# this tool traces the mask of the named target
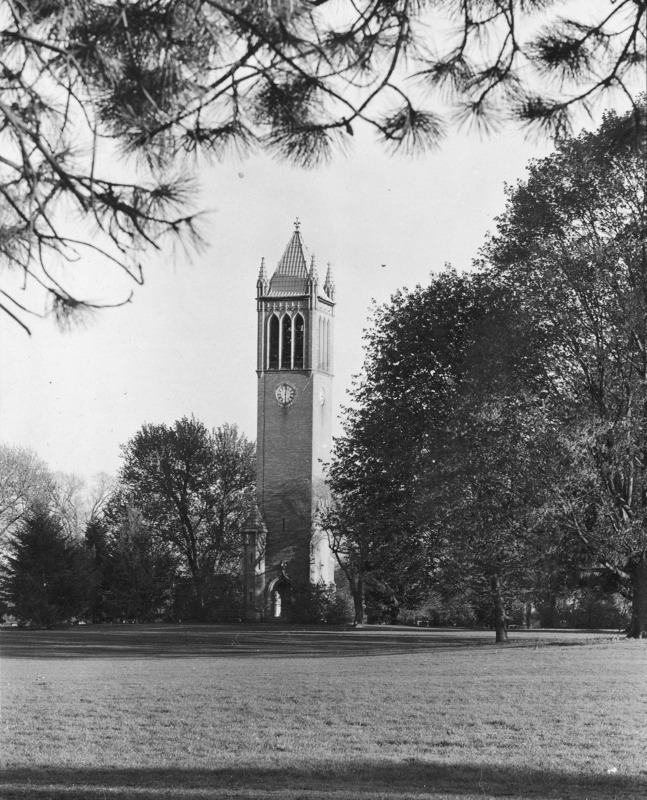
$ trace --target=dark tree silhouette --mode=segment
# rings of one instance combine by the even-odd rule
[[[90,557],[81,543],[66,536],[59,522],[46,509],[36,508],[23,521],[9,542],[5,558],[0,570],[0,589],[5,607],[20,623],[47,627],[84,615],[88,610],[95,578]]]
[[[326,471],[334,500],[322,519],[333,550],[349,582],[355,603],[356,623],[362,623],[365,591],[370,587],[390,595],[399,603],[415,603],[429,571],[428,550],[420,523],[421,490],[436,431],[444,429],[451,410],[470,322],[481,312],[474,285],[470,279],[449,271],[434,277],[429,287],[396,293],[388,303],[375,309],[371,325],[365,335],[365,360],[362,374],[356,378],[350,394],[352,403],[344,410],[344,436],[335,440],[332,459]]]

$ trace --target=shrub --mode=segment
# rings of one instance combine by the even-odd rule
[[[333,587],[309,584],[303,584],[293,585],[292,590],[286,602],[283,618],[289,623],[310,624],[342,624],[352,619],[352,603],[347,593]]]

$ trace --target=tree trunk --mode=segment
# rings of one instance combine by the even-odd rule
[[[507,619],[500,575],[496,574],[491,577],[491,584],[494,609],[495,641],[498,643],[504,643],[508,641],[507,628]]]
[[[647,638],[647,551],[643,551],[633,564],[631,569],[632,585],[632,616],[629,630],[627,634],[629,638]]]
[[[363,577],[361,576],[357,578],[352,587],[352,594],[353,598],[355,615],[354,616],[354,627],[362,627],[364,618],[364,584]]]

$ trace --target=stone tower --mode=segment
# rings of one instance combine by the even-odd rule
[[[323,284],[318,277],[314,256],[308,258],[297,221],[291,238],[272,276],[268,279],[263,260],[257,284],[258,340],[257,361],[258,388],[257,461],[257,490],[258,512],[246,527],[244,557],[246,581],[246,619],[251,620],[286,619],[291,592],[310,583],[332,584],[334,577],[333,561],[325,535],[315,528],[316,511],[323,497],[323,474],[321,461],[330,457],[332,415],[331,400],[333,361],[334,285],[329,265]]]

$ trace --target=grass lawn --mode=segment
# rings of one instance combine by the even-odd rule
[[[432,798],[436,800],[464,800],[493,797],[627,800],[647,797],[647,643],[589,634],[517,632],[509,646],[494,645],[492,632],[375,628],[362,631],[244,626],[99,626],[57,631],[2,630],[2,769],[0,796],[4,800],[31,798],[167,800],[171,798],[274,798],[319,800]]]

